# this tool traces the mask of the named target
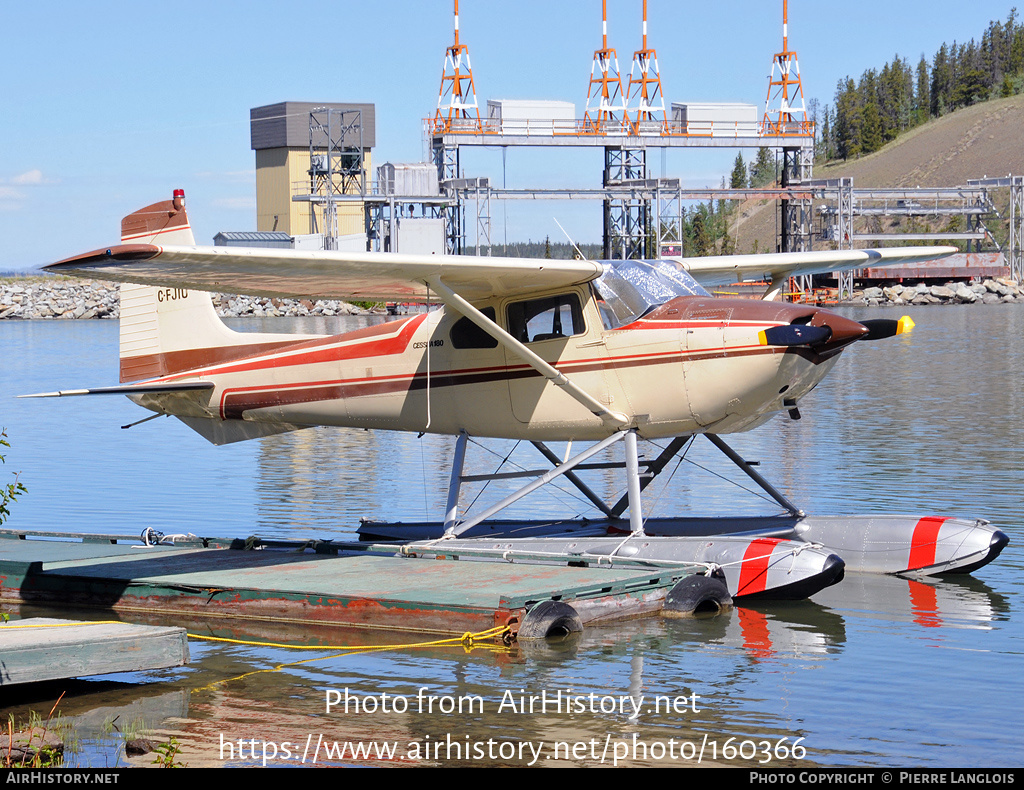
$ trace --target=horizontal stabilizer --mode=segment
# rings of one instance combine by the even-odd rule
[[[124,395],[174,393],[208,390],[213,389],[215,385],[210,381],[196,381],[198,382],[145,384],[66,390],[52,392],[21,395],[16,397],[23,398],[63,397],[68,396],[117,394]]]

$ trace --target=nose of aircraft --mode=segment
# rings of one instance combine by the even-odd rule
[[[867,339],[871,332],[868,326],[828,311],[818,308],[798,309],[796,313],[788,317],[790,323],[769,328],[759,333],[759,338],[762,345],[782,346],[800,346],[804,345],[819,348],[838,349],[858,340]],[[787,316],[780,313],[773,320],[786,320]]]
[[[667,304],[649,317],[653,319],[676,320],[681,312],[684,318],[717,319],[727,325],[734,322],[746,324],[759,322],[777,324],[758,333],[761,345],[786,347],[801,346],[812,348],[816,353],[828,356],[859,340],[875,340],[893,336],[908,330],[913,325],[907,317],[897,320],[885,319],[853,320],[822,308],[754,300],[719,298],[713,299],[684,297]]]

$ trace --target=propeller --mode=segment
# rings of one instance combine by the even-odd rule
[[[805,323],[771,327],[758,333],[760,345],[785,347],[800,346],[816,346],[831,342],[849,342],[855,340],[878,340],[909,332],[915,324],[907,315],[897,320],[891,319],[869,319],[855,322],[832,315],[826,319],[825,325],[815,326]]]
[[[804,324],[792,324],[772,327],[758,333],[760,344],[768,346],[785,346],[818,345],[826,342],[832,337],[832,328],[825,326],[817,327]]]
[[[908,316],[904,316],[897,320],[891,319],[871,319],[858,321],[868,329],[868,334],[860,339],[869,341],[877,340],[895,336],[910,331],[914,325],[913,321]]]

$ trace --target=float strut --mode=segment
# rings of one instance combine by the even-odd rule
[[[641,493],[662,472],[670,460],[682,450],[691,439],[692,434],[680,437],[676,437],[655,460],[646,462],[647,472],[640,476],[640,489]],[[629,503],[628,490],[612,508],[610,516],[617,518],[624,512]]]
[[[787,510],[793,517],[802,517],[807,514],[790,501],[764,478],[755,471],[751,466],[717,435],[711,434],[704,434],[709,441],[719,449],[779,504]]]
[[[584,451],[569,459],[536,479],[478,515],[457,525],[453,524],[450,528],[446,529],[443,537],[448,538],[456,537],[467,530],[489,518],[533,491],[549,483],[613,444],[629,435],[621,432],[616,432]]]
[[[606,516],[614,518],[616,516],[604,501],[593,492],[591,488],[584,483],[573,471],[567,471],[565,476],[594,506],[603,512]],[[544,443],[537,441],[532,441],[533,446],[550,462],[557,467],[562,461]]]
[[[625,461],[627,477],[627,492],[629,504],[631,533],[635,535],[643,535],[643,523],[637,442],[637,435],[635,430],[630,430],[625,433]]]
[[[461,478],[463,471],[468,435],[465,431],[461,431],[456,440],[455,451],[452,463],[452,468],[449,486],[444,527],[446,531],[452,529],[457,521],[459,500],[461,488]]]

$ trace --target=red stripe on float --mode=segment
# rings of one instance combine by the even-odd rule
[[[912,570],[929,566],[935,563],[936,546],[939,529],[947,518],[931,517],[926,517],[919,520],[913,532],[907,570]]]
[[[781,542],[780,539],[770,538],[761,538],[751,541],[745,552],[741,567],[740,578],[736,595],[740,596],[762,592],[766,589],[767,571],[774,547]]]

